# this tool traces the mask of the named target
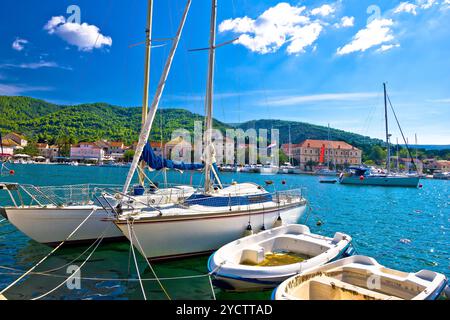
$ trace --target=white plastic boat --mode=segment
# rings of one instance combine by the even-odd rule
[[[286,280],[274,291],[273,298],[277,300],[433,300],[437,299],[446,287],[447,280],[444,275],[432,271],[422,270],[416,273],[408,273],[387,268],[379,264],[372,258],[364,256],[352,256],[323,266],[314,268]]]
[[[234,241],[222,247],[211,256],[208,262],[208,268],[214,277],[214,284],[219,287],[228,290],[240,291],[272,288],[288,278],[301,272],[317,266],[321,266],[336,259],[352,254],[351,237],[342,233],[336,232],[334,239],[311,233],[306,225],[292,224],[279,227]]]

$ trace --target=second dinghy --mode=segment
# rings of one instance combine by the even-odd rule
[[[277,300],[434,300],[438,298],[446,286],[447,280],[444,275],[432,271],[422,270],[416,273],[408,273],[386,268],[378,263],[372,258],[364,256],[353,256],[323,266],[314,268],[306,272],[286,280],[274,291],[273,298]]]
[[[309,269],[352,254],[354,250],[351,245],[352,238],[345,234],[337,232],[333,239],[312,233],[306,225],[291,224],[269,230],[234,241],[222,247],[211,256],[208,262],[208,268],[214,277],[213,281],[215,285],[226,290],[241,291],[273,288],[283,281],[292,276]]]

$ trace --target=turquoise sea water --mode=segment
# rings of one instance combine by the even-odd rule
[[[421,269],[428,269],[450,275],[450,181],[422,180],[423,189],[407,188],[364,187],[340,185],[319,184],[320,177],[300,175],[281,175],[265,176],[254,174],[222,174],[225,184],[235,180],[241,182],[250,181],[263,184],[265,180],[273,180],[274,184],[267,190],[303,187],[312,209],[311,214],[304,216],[301,222],[306,223],[313,232],[331,236],[338,230],[352,235],[358,253],[371,256],[386,266],[406,271],[417,271]],[[138,282],[123,279],[137,278],[128,243],[101,244],[81,271],[81,278],[98,278],[81,281],[81,289],[69,290],[65,285],[48,295],[45,299],[143,299]],[[94,183],[123,184],[128,168],[94,167],[77,167],[58,165],[8,165],[16,171],[14,176],[1,177],[1,181],[11,181],[41,185],[54,185]],[[40,272],[57,268],[50,276],[32,274],[6,293],[7,298],[26,299],[38,296],[58,286],[68,276],[66,264],[80,265],[89,253],[72,263],[87,247],[63,248],[34,271]],[[0,266],[23,270],[27,270],[48,253],[51,249],[29,239],[6,221],[0,224]],[[164,280],[163,284],[172,299],[212,299],[208,277],[191,279]],[[154,264],[158,277],[191,276],[205,274],[207,257],[198,257],[178,261]],[[229,293],[214,289],[218,299],[268,299],[271,291],[254,293]],[[169,173],[169,181],[176,183],[200,183],[201,175]],[[164,294],[155,281],[145,281],[145,290],[149,299],[165,299]],[[0,267],[0,289],[4,288],[20,274]],[[142,258],[138,256],[142,278],[153,278],[152,273]],[[8,204],[6,194],[0,192],[0,206]],[[162,180],[161,174],[150,174],[156,180]],[[318,220],[322,222],[320,226],[316,224]]]

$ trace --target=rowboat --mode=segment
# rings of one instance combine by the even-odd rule
[[[352,256],[326,265],[317,267],[301,273],[286,280],[275,290],[272,297],[277,300],[436,300],[446,288],[447,278],[442,274],[427,270],[422,270],[415,273],[408,273],[384,267],[372,258],[364,256]]]
[[[289,224],[236,240],[222,247],[211,256],[208,262],[208,268],[213,277],[213,283],[223,289],[237,291],[260,290],[274,287],[290,277],[299,273],[349,255],[354,251],[351,245],[352,237],[338,232],[331,238],[311,233],[307,226],[298,224]]]

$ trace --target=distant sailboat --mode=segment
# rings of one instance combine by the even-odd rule
[[[350,166],[345,173],[341,173],[339,182],[342,184],[365,185],[385,186],[408,187],[417,187],[419,183],[419,176],[417,175],[394,173],[391,172],[391,153],[390,138],[388,122],[388,99],[386,87],[386,83],[383,84],[384,90],[385,118],[386,139],[387,149],[386,169],[386,173],[377,172],[373,172],[370,168],[362,166]],[[405,144],[411,159],[412,164],[415,168],[416,165],[409,151],[408,145],[405,139]],[[399,125],[398,121],[394,111],[394,115]],[[401,132],[400,125],[399,127]]]

